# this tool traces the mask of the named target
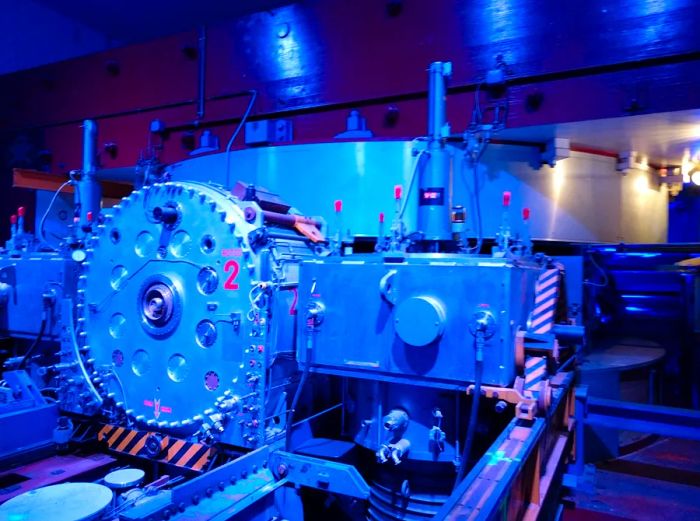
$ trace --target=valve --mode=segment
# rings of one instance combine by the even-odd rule
[[[494,316],[490,311],[483,309],[479,309],[473,313],[469,326],[469,329],[472,335],[477,336],[481,336],[483,340],[487,340],[493,336],[495,332],[496,324]]]
[[[377,461],[382,464],[386,463],[390,461],[395,465],[399,465],[403,460],[410,449],[411,444],[409,440],[403,438],[395,443],[382,445],[376,453]]]
[[[152,432],[148,434],[144,446],[144,451],[146,455],[152,458],[157,458],[163,451],[162,444],[163,438],[160,434]]]
[[[172,226],[178,221],[179,217],[179,213],[177,209],[169,206],[165,206],[163,207],[155,207],[153,210],[153,217],[156,222],[161,223],[167,226]]]
[[[314,329],[321,325],[323,321],[325,314],[325,306],[322,302],[317,300],[310,303],[307,307],[306,315],[307,317],[307,325],[310,329]]]
[[[391,433],[395,433],[394,438],[400,436],[407,428],[409,420],[408,414],[404,411],[400,409],[393,409],[384,417],[383,422],[384,429]]]
[[[434,418],[436,423],[429,431],[428,436],[430,449],[435,455],[444,451],[444,444],[446,437],[445,433],[441,428],[443,417],[443,413],[439,408],[435,407],[432,412]]]

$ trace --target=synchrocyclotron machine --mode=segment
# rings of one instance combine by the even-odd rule
[[[239,182],[229,186],[177,177],[177,171],[152,165],[139,167],[135,190],[111,208],[101,208],[101,182],[112,174],[96,167],[97,123],[84,122],[83,165],[63,186],[73,186],[75,221],[60,241],[45,236],[43,219],[36,238],[24,232],[23,211],[13,218],[13,234],[0,258],[0,328],[7,337],[0,400],[2,477],[0,519],[60,519],[180,520],[437,519],[545,518],[552,515],[558,492],[552,478],[567,461],[573,440],[572,357],[583,331],[567,323],[558,304],[564,281],[561,264],[534,251],[526,226],[510,217],[510,193],[503,194],[503,220],[492,250],[486,254],[482,236],[468,241],[464,233],[465,210],[453,203],[449,177],[456,149],[470,166],[477,165],[492,136],[505,122],[476,115],[461,139],[451,136],[445,114],[446,83],[452,64],[437,61],[429,66],[428,133],[415,141],[415,166],[410,185],[394,191],[396,211],[385,232],[382,214],[377,240],[359,242],[346,235],[341,225],[303,214],[269,188]],[[407,200],[417,201],[416,230],[408,230],[403,219]],[[27,464],[51,477],[38,483],[23,475]]]

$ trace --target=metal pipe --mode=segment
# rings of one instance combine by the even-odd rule
[[[317,226],[320,224],[313,219],[299,215],[289,214],[285,214],[264,210],[262,212],[265,223],[270,223],[293,228],[298,223]]]
[[[448,241],[452,239],[452,231],[450,211],[450,156],[445,147],[445,139],[449,133],[446,126],[446,80],[451,74],[451,62],[433,62],[428,69],[428,128],[427,160],[419,168],[418,199],[417,231],[422,233],[424,240],[431,241]]]
[[[291,427],[296,427],[300,425],[311,421],[319,417],[339,408],[343,406],[343,403],[341,402],[327,408],[299,421],[294,423]]]
[[[430,140],[438,140],[442,139],[442,131],[446,123],[446,80],[451,74],[451,62],[432,62],[428,69],[429,80],[428,85],[428,124],[427,133]]]
[[[127,182],[125,183],[135,184],[137,180],[143,176],[140,166],[131,166],[129,167],[120,167],[100,170],[94,174],[94,178],[99,181],[104,181]]]
[[[558,324],[553,325],[553,332],[555,336],[558,340],[577,342],[579,342],[583,340],[585,333],[585,328],[582,326],[574,325]]]
[[[198,84],[197,107],[197,118],[202,119],[205,114],[205,102],[206,60],[206,51],[207,35],[206,26],[202,25],[199,29],[198,46]]]
[[[98,130],[97,123],[93,120],[88,120],[83,121],[83,151],[82,172],[75,191],[75,201],[76,207],[80,209],[79,218],[79,223],[81,227],[86,227],[90,225],[88,218],[88,213],[96,219],[101,207],[101,188],[96,178],[97,164],[97,136]]]
[[[509,78],[508,84],[515,87],[532,85],[556,80],[575,79],[582,77],[617,72],[637,71],[646,68],[683,63],[700,59],[700,52],[692,51],[686,53],[631,60],[626,62],[593,66],[546,73],[520,76]],[[271,111],[251,117],[250,120],[279,119],[326,112],[336,110],[346,110],[380,105],[383,106],[408,101],[422,100],[426,98],[426,92],[422,90],[390,95],[373,97],[360,100],[345,101],[332,103]],[[148,113],[161,110],[168,110],[197,104],[195,99],[184,99],[174,102],[143,106],[137,108],[94,115],[92,117],[98,120]],[[172,132],[229,125],[238,122],[238,117],[207,122],[205,126],[196,127],[192,122],[180,125],[173,125],[168,128]],[[11,131],[61,127],[81,123],[82,117],[55,121],[41,125],[10,127]],[[231,99],[248,95],[250,91],[235,91],[210,96],[205,99],[211,102]],[[470,93],[476,90],[478,83],[465,83],[448,88],[449,94],[457,94]]]

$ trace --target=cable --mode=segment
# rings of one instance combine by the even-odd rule
[[[121,380],[119,376],[115,370],[113,365],[109,367],[109,371],[117,382],[121,391],[122,395],[122,401],[124,402],[123,409],[128,411],[126,396],[125,389]],[[130,426],[131,423],[130,418],[128,421]]]
[[[418,154],[414,163],[411,176],[410,183],[399,214],[399,218],[402,219],[408,203],[409,198],[413,188],[415,179],[417,177],[418,169],[421,159],[424,154],[428,154],[426,150],[421,150]]]
[[[479,339],[475,337],[475,342],[477,354],[475,361],[475,377],[472,403],[466,437],[462,455],[454,487],[456,488],[462,480],[469,461],[478,419],[478,411],[481,392],[482,375],[483,367],[483,361],[478,354],[479,346]]]
[[[296,408],[310,371],[311,359],[311,349],[307,347],[306,352],[306,359],[305,364],[300,381],[295,392],[289,412],[285,436],[285,451],[289,451],[291,447],[292,427]],[[308,335],[313,335],[312,330]]]
[[[481,111],[480,102],[480,90],[483,83],[479,82],[475,90],[475,96],[474,103],[475,101],[476,121],[479,126],[482,122],[483,116]]]
[[[66,186],[73,183],[73,179],[68,179],[70,180],[64,182],[56,191],[53,196],[46,210],[41,219],[40,223],[39,232],[42,242],[49,243],[46,239],[44,231],[45,225],[46,220],[58,196]],[[77,186],[76,189],[77,192]]]
[[[18,370],[23,368],[30,357],[43,338],[46,328],[48,321],[46,314],[46,310],[45,309],[43,315],[42,313],[42,318],[39,331],[37,336],[22,358],[17,367]],[[52,314],[52,308],[48,308],[51,310]]]
[[[250,100],[246,109],[227,145],[226,150],[226,187],[230,189],[230,154],[231,148],[235,140],[246,121],[257,97],[257,90],[250,90],[249,92],[251,96]]]
[[[559,373],[565,371],[568,367],[568,366],[572,364],[576,358],[576,353],[573,355],[558,368],[556,372]]]
[[[291,406],[289,410],[285,436],[285,450],[289,451],[291,447],[292,427],[297,404],[299,400],[310,371],[312,350],[313,346],[313,338],[314,338],[317,315],[310,311],[307,316],[307,337],[305,359],[305,364],[300,381],[294,395]]]
[[[479,165],[478,160],[474,162],[473,170],[474,174],[474,194],[476,214],[477,234],[477,240],[475,246],[470,249],[469,253],[474,254],[479,254],[481,250],[483,239],[482,218],[481,214],[480,199],[479,177],[478,166]]]
[[[608,276],[604,269],[598,264],[593,253],[589,255],[591,262],[598,270],[601,274],[603,278],[604,282],[602,283],[597,283],[591,282],[587,280],[584,280],[583,284],[602,288],[608,286],[609,280]]]
[[[483,243],[483,233],[480,200],[479,173],[478,168],[489,141],[490,140],[486,139],[478,144],[479,148],[478,152],[472,163],[473,167],[474,189],[473,195],[477,229],[477,240],[476,245],[468,249],[469,254],[476,254],[480,253]],[[463,157],[463,161],[466,162],[469,156],[466,150]],[[462,172],[464,172],[464,168],[462,166]],[[465,178],[465,184],[467,181]]]

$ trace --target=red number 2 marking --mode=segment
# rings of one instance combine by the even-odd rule
[[[240,271],[240,267],[237,261],[232,259],[225,262],[224,267],[224,272],[231,272],[224,284],[224,290],[239,290],[239,284],[235,282],[235,280]]]
[[[293,292],[294,296],[289,311],[289,315],[296,315],[297,313],[297,309],[296,309],[298,301],[298,291],[297,287],[293,287],[291,291]]]

